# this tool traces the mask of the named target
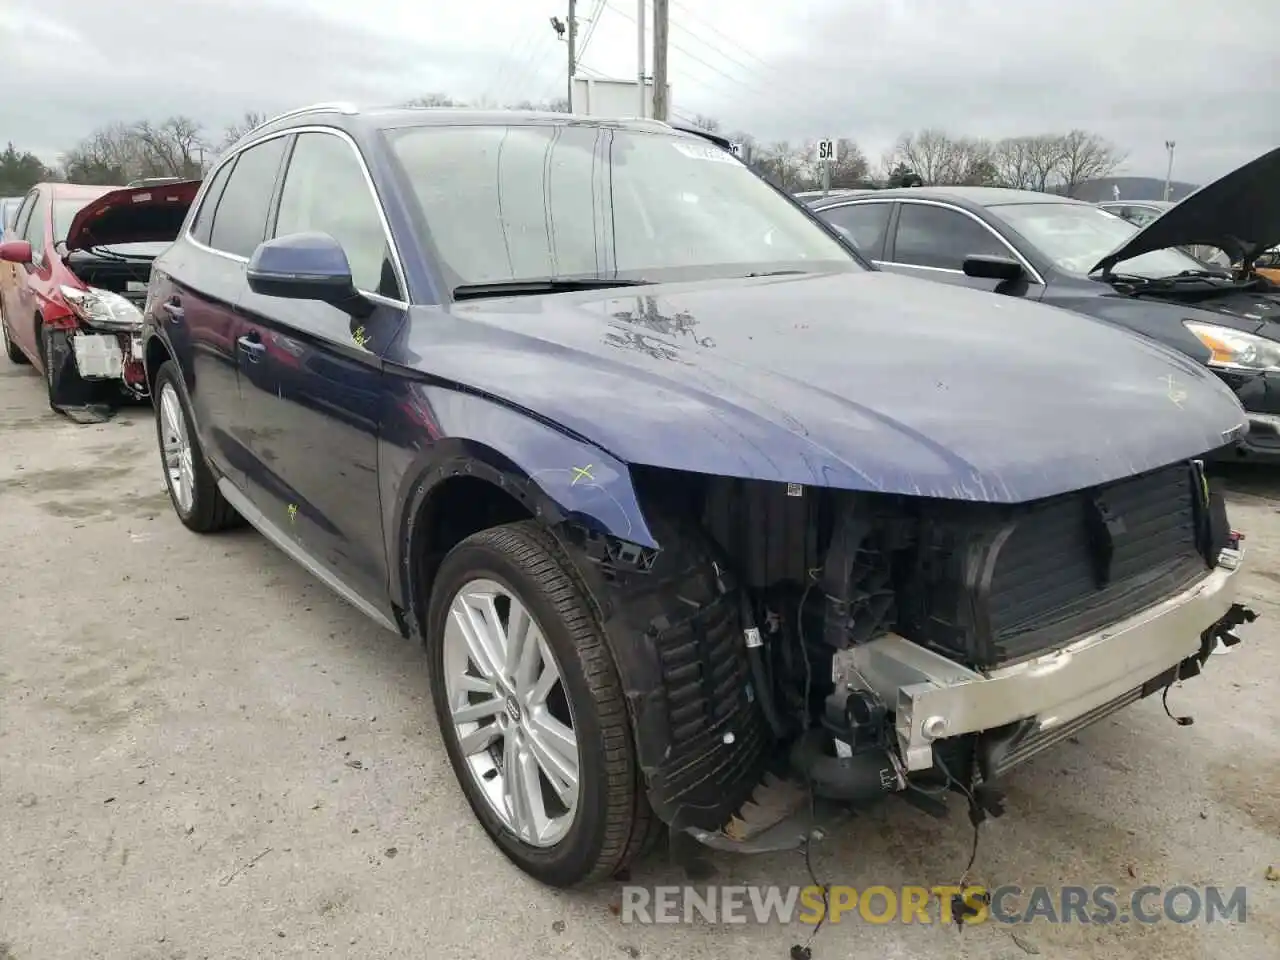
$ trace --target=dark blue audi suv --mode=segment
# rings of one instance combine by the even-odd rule
[[[378,625],[426,644],[435,711],[452,766],[474,813],[497,846],[526,873],[557,886],[613,876],[662,835],[742,852],[797,848],[852,807],[895,794],[934,804],[947,787],[968,800],[974,820],[999,813],[1002,776],[1067,734],[1194,674],[1252,613],[1234,599],[1244,550],[1202,460],[1246,429],[1241,404],[1215,374],[1182,353],[1064,310],[877,271],[833,228],[740,163],[719,139],[653,121],[465,110],[368,110],[332,105],[297,110],[252,130],[217,162],[192,202],[176,242],[154,262],[146,300],[143,350],[166,483],[178,518],[198,534],[246,521]]]

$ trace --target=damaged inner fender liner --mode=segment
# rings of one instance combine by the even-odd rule
[[[1229,599],[1240,539],[1227,525],[1222,491],[1205,479],[1200,461],[1184,461],[1110,484],[1018,505],[936,500],[633,468],[635,489],[660,550],[637,548],[568,521],[556,527],[596,604],[625,688],[650,804],[671,828],[741,843],[807,811],[814,796],[847,806],[865,803],[918,782],[981,794],[996,777],[1080,727],[1199,671],[1209,650],[1254,614]],[[1019,713],[1019,671],[1049,663],[1064,647],[1081,644],[1080,660],[1104,665],[1136,658],[1138,675],[1068,677],[1072,702],[1036,704]],[[912,696],[932,690],[920,703],[955,704],[952,716],[911,716]],[[1135,655],[1126,659],[1101,646],[1114,631]],[[1036,719],[1046,709],[1064,714],[1060,730]],[[995,718],[990,729],[974,724],[980,715]],[[924,807],[918,791],[901,794]]]

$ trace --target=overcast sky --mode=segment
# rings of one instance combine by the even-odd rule
[[[671,0],[670,77],[675,112],[716,116],[727,129],[746,129],[764,141],[846,135],[858,141],[874,162],[900,131],[927,126],[991,137],[1083,127],[1104,134],[1129,152],[1123,173],[1164,177],[1166,139],[1177,141],[1174,177],[1204,183],[1280,143],[1280,1],[1240,0],[1222,6],[1181,0],[930,0]],[[567,54],[548,21],[566,13],[568,0],[464,0],[455,4],[413,0],[0,0],[0,138],[51,160],[91,129],[110,120],[161,119],[176,112],[196,117],[216,132],[250,108],[268,112],[332,98],[384,105],[431,92],[506,102],[564,96]],[[578,0],[583,73],[629,79],[636,75],[636,0]]]

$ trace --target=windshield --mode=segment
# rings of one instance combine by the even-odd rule
[[[53,225],[55,245],[65,242],[75,215],[98,197],[77,197],[73,198],[58,198],[53,201]],[[147,242],[145,243],[122,243],[94,248],[121,256],[153,259],[163,253],[170,244]]]
[[[1025,237],[1060,269],[1078,275],[1087,275],[1101,259],[1121,246],[1140,229],[1133,223],[1092,205],[1060,203],[1030,203],[992,206],[991,210]],[[1171,276],[1187,270],[1204,270],[1204,264],[1173,248],[1150,252],[1121,262],[1113,267],[1113,272],[1152,278]]]
[[[425,126],[388,131],[393,151],[415,196],[451,286],[552,278],[675,280],[769,272],[864,269],[844,247],[728,153],[702,140],[657,132],[638,132],[591,124],[495,126]]]

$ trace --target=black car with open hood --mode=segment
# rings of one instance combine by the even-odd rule
[[[1173,347],[1209,367],[1230,386],[1249,414],[1249,432],[1220,451],[1224,456],[1280,460],[1280,286],[1255,269],[1259,256],[1280,240],[1280,151],[1278,147],[1196,192],[1142,228],[1095,205],[1054,194],[983,187],[927,187],[809,200],[816,213],[850,237],[882,269],[1063,307],[1120,326]],[[1221,248],[1237,267],[1227,270],[1195,259],[1178,248],[1198,245]]]

